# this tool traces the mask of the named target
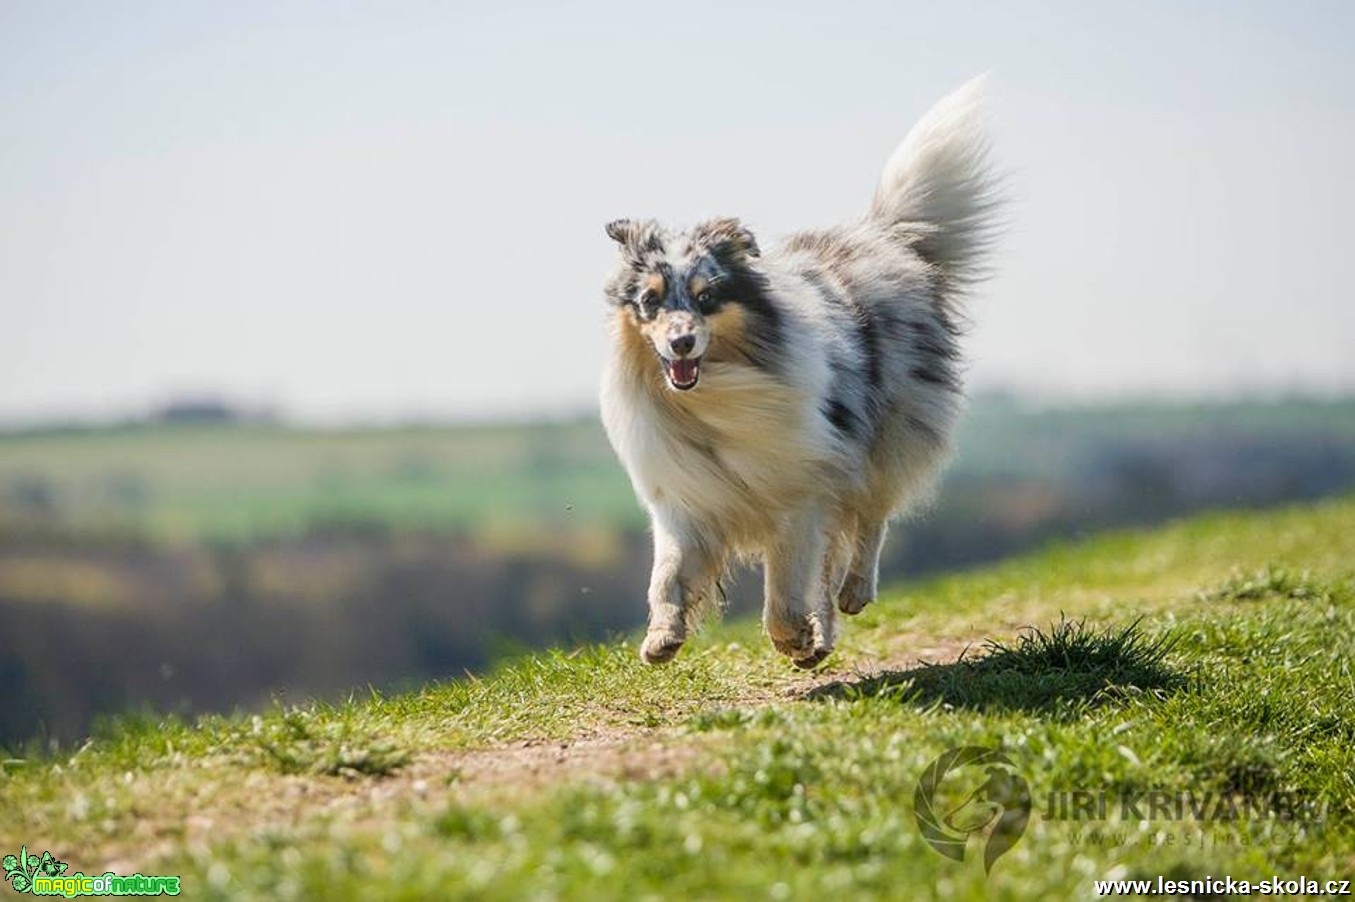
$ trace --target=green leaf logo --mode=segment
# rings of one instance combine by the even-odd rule
[[[44,852],[39,867],[45,877],[54,878],[63,875],[68,868],[68,865],[55,859],[49,852]]]
[[[41,857],[28,852],[27,847],[23,845],[18,855],[5,855],[0,861],[4,871],[4,881],[10,883],[12,889],[18,892],[32,892],[35,879],[40,875],[53,878],[63,875],[68,869],[69,865],[54,858],[50,852],[44,852]]]
[[[31,892],[34,872],[40,864],[40,860],[35,856],[29,856],[26,846],[22,846],[19,855],[6,855],[0,862],[4,869],[4,880],[10,883],[13,889],[18,892]]]

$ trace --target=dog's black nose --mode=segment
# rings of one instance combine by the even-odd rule
[[[685,334],[670,339],[670,347],[675,354],[680,356],[684,356],[690,353],[695,346],[696,340],[695,336],[691,334]]]

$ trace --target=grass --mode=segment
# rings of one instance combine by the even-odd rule
[[[317,707],[309,709],[299,708],[283,710],[260,731],[259,745],[276,767],[285,774],[308,774],[351,777],[390,775],[407,764],[411,756],[410,750],[383,736],[355,726],[353,717],[349,716],[351,709],[329,709]]]
[[[1166,661],[1177,637],[1171,633],[1150,637],[1142,630],[1140,617],[1123,628],[1097,630],[1080,621],[1060,620],[1046,631],[1033,626],[1022,631],[1014,642],[986,639],[979,654],[971,657],[966,649],[956,661],[942,664],[928,662],[907,670],[887,671],[855,682],[827,684],[811,693],[809,697],[858,699],[871,696],[903,693],[913,704],[971,708],[978,711],[1008,709],[1078,716],[1087,704],[1109,703],[1127,692],[1168,692],[1182,687],[1187,679]]]
[[[48,850],[75,870],[183,874],[185,892],[201,897],[733,898],[1066,898],[1091,896],[1091,880],[1109,877],[1296,876],[1347,880],[1355,869],[1355,499],[1269,513],[1196,518],[1155,532],[1117,534],[896,591],[845,626],[842,648],[823,674],[806,678],[768,652],[755,624],[734,622],[707,630],[668,668],[644,668],[627,642],[526,656],[492,674],[391,697],[366,695],[335,706],[304,705],[192,724],[144,717],[107,726],[78,748],[0,754],[0,851]],[[999,749],[1028,787],[1032,809],[1023,834],[986,874],[976,838],[961,862],[929,847],[913,819],[919,778],[944,752],[967,745]],[[1105,818],[1074,817],[1070,800],[1104,800]],[[961,773],[950,793],[977,785]]]

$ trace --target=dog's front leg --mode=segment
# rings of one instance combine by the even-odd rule
[[[641,657],[647,664],[665,663],[675,656],[685,640],[688,628],[699,606],[710,592],[717,576],[714,556],[699,539],[699,533],[681,518],[666,511],[656,511],[653,518],[654,560],[648,596],[649,616],[647,633],[641,647]]]
[[[831,653],[834,641],[834,609],[829,600],[824,571],[826,544],[821,513],[815,510],[794,513],[788,518],[766,555],[764,626],[776,649],[802,668],[813,668]]]

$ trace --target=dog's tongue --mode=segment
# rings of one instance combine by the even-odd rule
[[[676,384],[685,386],[694,382],[698,376],[699,361],[695,359],[670,360],[670,369],[672,381]]]

